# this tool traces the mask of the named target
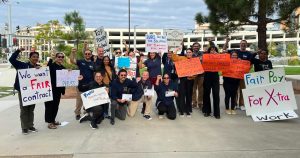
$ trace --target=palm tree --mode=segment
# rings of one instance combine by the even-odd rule
[[[65,14],[64,19],[64,23],[69,27],[71,31],[65,35],[65,38],[68,40],[75,40],[75,44],[78,49],[79,40],[83,40],[87,38],[87,35],[85,31],[85,27],[83,18],[79,15],[79,12],[75,11],[68,13]]]

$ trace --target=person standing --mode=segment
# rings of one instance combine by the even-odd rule
[[[228,77],[224,77],[223,75],[223,86],[225,93],[225,109],[226,114],[233,115],[237,114],[236,113],[235,109],[236,103],[236,96],[238,88],[240,81],[240,79]],[[237,59],[237,52],[232,52],[231,54],[231,58],[233,59]],[[231,104],[230,108],[229,106],[229,101]]]
[[[161,59],[160,55],[156,54],[158,53],[153,52],[149,52],[148,54],[148,58],[143,64],[143,60],[141,57],[139,64],[139,68],[141,69],[145,67],[147,67],[147,69],[149,73],[150,79],[152,84],[155,84],[156,80],[156,78],[157,76],[162,74],[161,69]]]
[[[87,49],[84,53],[84,59],[78,60],[75,58],[77,49],[73,48],[72,49],[70,57],[70,62],[75,65],[77,65],[80,71],[80,75],[84,76],[82,77],[84,78],[80,81],[78,86],[84,85],[90,83],[92,80],[93,82],[94,67],[94,63],[91,59],[92,55],[92,51]],[[75,116],[76,120],[79,120],[81,116],[82,101],[81,96],[80,96],[82,92],[77,88],[76,107],[74,113],[75,111]]]
[[[235,49],[229,50],[226,52],[230,53],[234,51],[235,53],[236,51],[238,55],[238,59],[251,61],[253,57],[252,53],[246,50],[247,46],[247,41],[245,40],[241,40],[240,43],[240,49]],[[245,110],[244,101],[242,93],[242,89],[245,89],[245,84],[243,78],[241,81],[240,79],[239,90],[238,88],[237,98],[239,95],[239,99],[237,99],[239,103],[239,108],[244,111]],[[225,43],[223,47],[223,51],[226,51],[228,46],[228,44],[230,40],[231,39],[227,38],[226,39]]]
[[[34,114],[35,104],[24,106],[23,106],[20,88],[18,76],[18,74],[16,74],[16,76],[14,86],[14,90],[15,88],[18,92],[18,95],[20,111],[20,117],[22,132],[25,135],[27,135],[29,131],[33,132],[37,132],[37,130],[34,126]],[[29,62],[24,62],[17,60],[18,57],[21,52],[25,50],[24,48],[19,48],[21,49],[18,49],[13,53],[9,59],[10,63],[13,65],[16,70],[34,68],[40,68],[40,65],[37,64],[39,59],[39,53],[37,52],[30,52],[29,57]]]
[[[210,95],[212,89],[213,103],[213,108],[214,114],[213,114],[216,119],[220,119],[220,106],[219,108],[220,101],[219,90],[220,92],[219,76],[218,72],[215,72],[205,71],[204,76],[204,82],[203,84],[204,88],[203,103],[203,107],[202,112],[203,112],[205,117],[206,117],[210,116],[211,112],[211,104]],[[207,53],[216,54],[218,53],[218,51],[216,47],[214,46],[210,46]]]
[[[267,70],[273,69],[272,63],[269,59],[268,61],[268,50],[263,50],[265,49],[261,50],[258,51],[259,59],[254,58],[253,57],[252,62],[254,66],[254,70],[255,72]]]
[[[57,115],[61,96],[65,94],[65,87],[57,87],[56,82],[57,84],[56,77],[56,70],[61,70],[66,68],[62,65],[64,61],[64,54],[62,53],[56,53],[55,56],[54,63],[52,59],[50,59],[47,65],[48,67],[49,65],[51,79],[51,83],[53,95],[53,100],[51,101],[45,102],[45,122],[49,123],[48,124],[48,128],[51,129],[56,129],[59,124],[61,123],[55,120]]]

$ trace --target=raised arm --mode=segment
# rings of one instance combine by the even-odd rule
[[[72,48],[70,56],[70,62],[75,65],[77,64],[76,56],[76,52],[77,52],[76,48]]]
[[[223,51],[226,51],[228,47],[228,42],[229,44],[230,38],[228,36],[225,41],[225,43],[223,47]]]
[[[16,69],[25,63],[22,62],[17,60],[17,58],[20,52],[25,50],[23,49],[25,48],[21,48],[19,49],[18,49],[13,53],[9,59],[9,61]]]

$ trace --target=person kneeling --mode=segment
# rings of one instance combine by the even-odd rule
[[[86,110],[87,113],[82,117],[80,119],[80,123],[86,120],[90,120],[90,125],[92,129],[97,129],[98,127],[98,123],[99,125],[104,118],[103,114],[104,106],[107,106],[107,104],[101,104],[103,105],[99,105],[91,107],[87,109]],[[104,75],[99,72],[95,72],[94,77],[94,81],[93,81],[86,85],[79,87],[81,91],[85,92],[86,91],[103,87],[109,87],[103,83],[103,77]],[[110,89],[106,88],[106,91],[109,92],[109,90]]]
[[[175,120],[176,118],[176,109],[174,103],[174,97],[178,97],[177,88],[175,84],[170,81],[170,78],[168,74],[164,74],[163,76],[163,80],[161,83],[162,78],[159,74],[157,77],[157,79],[155,85],[155,89],[157,93],[157,98],[156,105],[158,110],[159,118],[160,119],[162,119],[165,113],[167,114],[167,118],[171,120]]]

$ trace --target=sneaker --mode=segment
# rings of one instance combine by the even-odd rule
[[[216,119],[220,119],[220,116],[215,116]]]
[[[162,119],[165,117],[163,115],[158,115],[160,116],[157,118]]]
[[[144,115],[144,118],[148,120],[151,120],[152,119],[150,115]]]
[[[78,120],[82,117],[80,115],[76,115],[75,118],[77,120]]]
[[[31,132],[38,132],[36,128],[34,127],[30,127],[28,130]]]
[[[231,110],[231,114],[234,115],[236,115],[237,114],[235,110]]]
[[[186,116],[187,118],[191,118],[192,117],[191,114],[187,114]]]
[[[28,135],[28,129],[22,129],[22,134],[24,135]]]
[[[97,129],[98,128],[97,124],[92,121],[91,120],[90,127],[93,129]]]
[[[88,119],[89,115],[90,114],[86,113],[79,119],[79,123],[81,123],[85,121],[86,121],[90,120]]]
[[[178,115],[183,118],[185,115],[183,114]]]
[[[244,111],[246,110],[245,107],[245,106],[240,106],[240,108],[243,112]]]
[[[226,112],[225,110],[226,114],[231,115],[231,113],[232,115],[231,110],[226,110]]]

